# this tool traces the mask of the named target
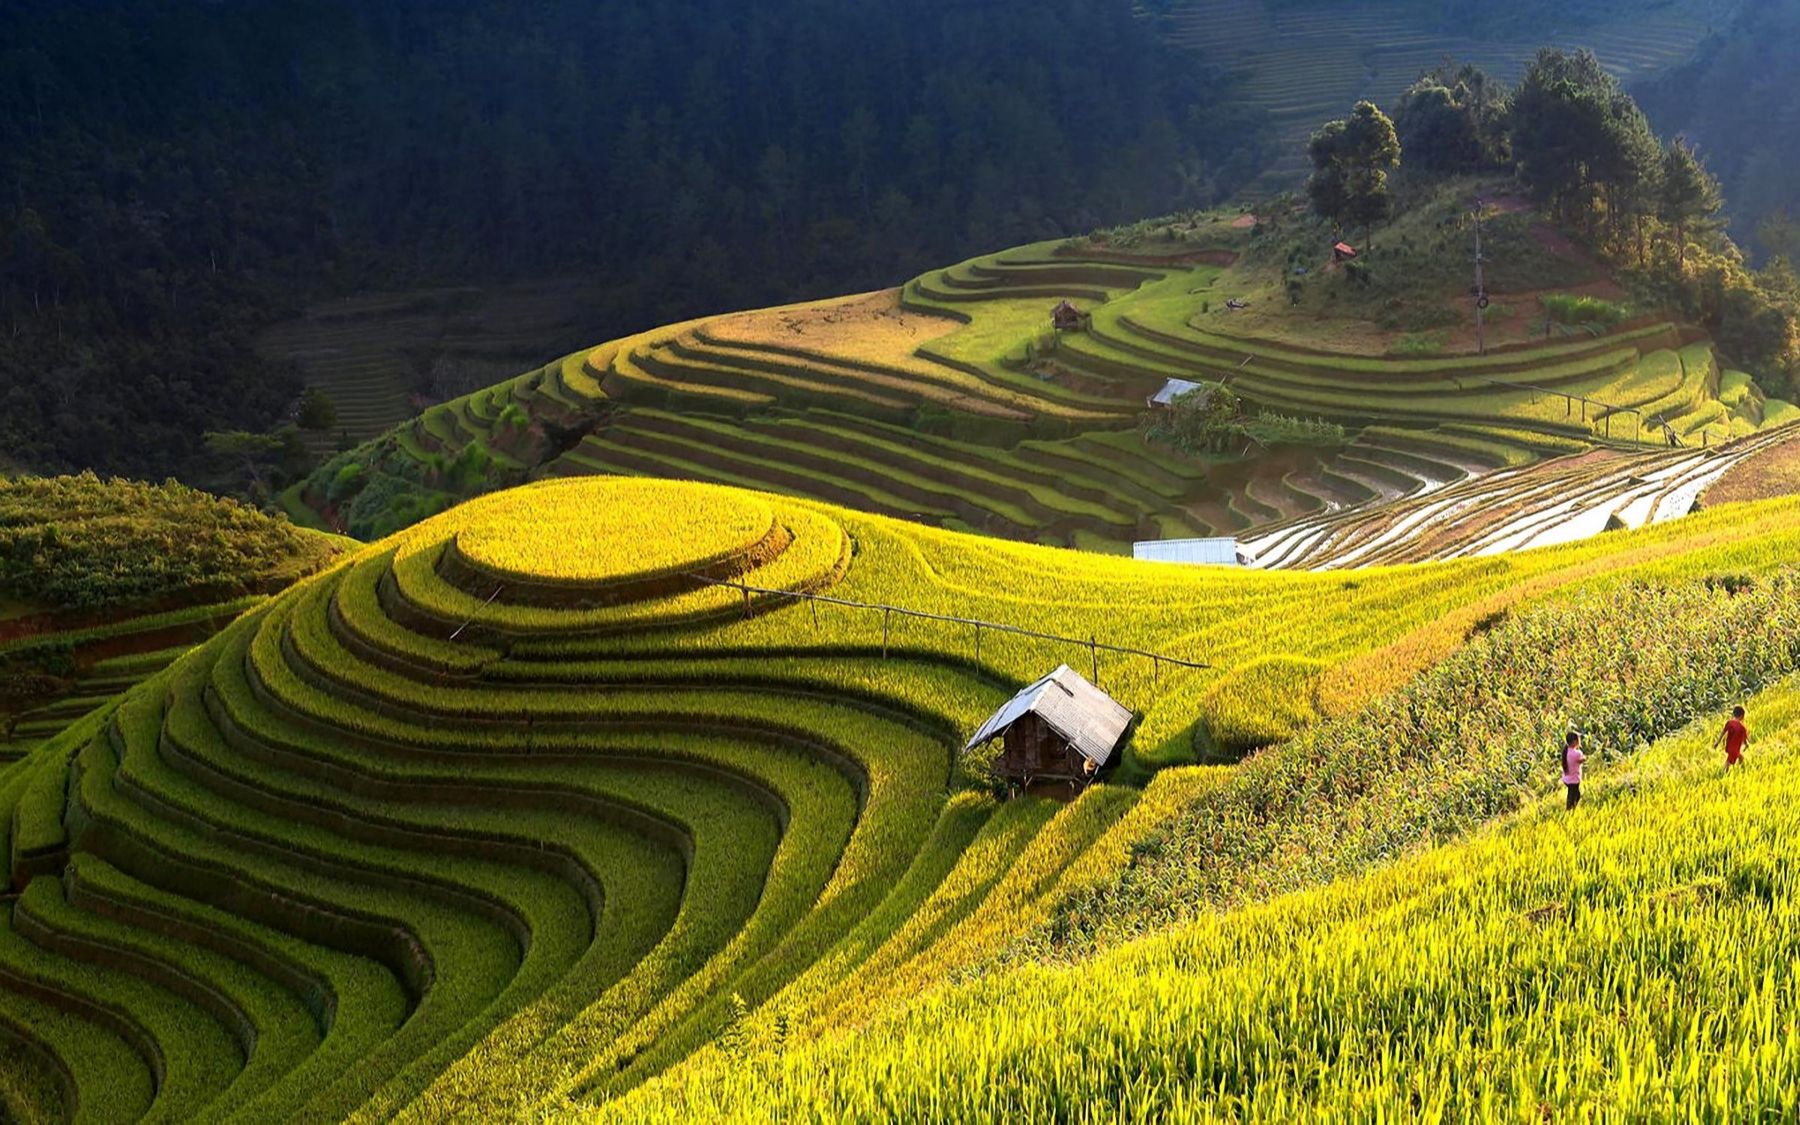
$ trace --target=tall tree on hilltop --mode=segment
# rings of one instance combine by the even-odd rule
[[[1692,145],[1679,135],[1667,145],[1663,152],[1658,216],[1675,230],[1678,271],[1685,271],[1688,236],[1690,232],[1711,222],[1723,205],[1723,197],[1718,182],[1705,167]]]
[[[1401,147],[1392,121],[1370,101],[1359,101],[1348,118],[1327,123],[1309,141],[1309,155],[1315,169],[1308,183],[1308,195],[1316,211],[1341,227],[1363,227],[1366,237],[1374,225],[1388,217],[1392,205],[1387,172],[1400,164]]]
[[[1580,212],[1592,224],[1595,196],[1606,169],[1630,167],[1639,147],[1633,138],[1643,117],[1612,76],[1605,72],[1592,52],[1584,50],[1571,54],[1549,49],[1539,52],[1508,103],[1508,126],[1521,180],[1540,203],[1553,206],[1564,220],[1572,220]]]
[[[1506,94],[1482,69],[1469,63],[1456,68],[1446,63],[1420,77],[1400,98],[1393,117],[1398,139],[1406,155],[1407,167],[1438,175],[1481,171],[1500,167],[1506,158],[1506,138],[1502,116]]]

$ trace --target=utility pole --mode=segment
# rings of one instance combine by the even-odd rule
[[[1476,306],[1475,312],[1478,354],[1485,354],[1485,310],[1489,303],[1484,280],[1484,259],[1481,240],[1482,231],[1481,226],[1483,201],[1478,195],[1475,200],[1474,221],[1474,283],[1473,290]]]

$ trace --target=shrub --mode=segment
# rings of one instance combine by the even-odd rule
[[[1571,326],[1584,325],[1611,327],[1623,321],[1630,313],[1625,305],[1589,295],[1564,293],[1543,295],[1540,300],[1548,316],[1556,322]]]

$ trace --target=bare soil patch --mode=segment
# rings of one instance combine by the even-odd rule
[[[1260,220],[1255,214],[1244,214],[1232,220],[1229,225],[1234,229],[1247,229],[1256,226]]]
[[[1800,429],[1787,439],[1751,455],[1728,470],[1701,497],[1706,505],[1758,500],[1800,494]]]
[[[953,332],[962,325],[951,318],[928,315],[901,308],[898,288],[845,298],[724,316],[707,323],[707,334],[723,341],[790,347],[892,364],[903,364],[919,345]]]

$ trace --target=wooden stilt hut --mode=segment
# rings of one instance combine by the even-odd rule
[[[1066,781],[1073,786],[1084,785],[1109,763],[1132,719],[1131,712],[1065,664],[1019,692],[983,724],[965,747],[966,752],[998,738],[1003,740],[1003,747],[992,768],[997,777],[1026,788],[1034,781]]]

